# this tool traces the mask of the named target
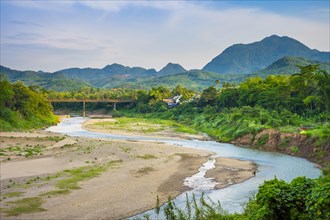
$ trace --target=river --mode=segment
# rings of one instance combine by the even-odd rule
[[[205,170],[212,168],[212,160],[206,163],[204,168],[202,167],[199,175],[186,179],[186,184],[192,184],[197,181],[193,190],[189,191],[188,195],[194,194],[199,195],[203,192],[208,197],[214,201],[220,201],[223,208],[231,213],[237,212],[241,212],[245,203],[257,192],[258,186],[266,180],[273,179],[276,175],[277,179],[282,179],[286,181],[290,181],[296,177],[301,176],[305,176],[311,178],[316,178],[322,173],[316,166],[316,165],[304,159],[291,156],[279,153],[269,152],[264,152],[247,148],[238,147],[231,144],[220,143],[213,141],[183,140],[177,140],[162,138],[154,138],[139,136],[131,136],[107,134],[93,132],[82,129],[82,123],[86,120],[80,117],[65,119],[56,126],[51,127],[46,130],[65,134],[70,136],[94,138],[99,138],[127,140],[157,141],[179,146],[192,148],[203,149],[216,153],[213,157],[223,157],[234,158],[242,160],[250,160],[257,164],[259,170],[254,177],[242,183],[236,184],[223,189],[213,190],[212,180],[204,178],[202,174]],[[173,200],[177,205],[183,207],[185,203],[185,192]],[[154,215],[153,211],[148,212],[148,214]]]

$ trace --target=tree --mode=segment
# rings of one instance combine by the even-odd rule
[[[202,94],[201,95],[199,103],[202,105],[210,105],[214,104],[216,100],[218,95],[218,91],[217,90],[214,86],[211,86],[203,90]]]

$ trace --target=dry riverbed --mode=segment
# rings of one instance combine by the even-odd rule
[[[140,136],[161,138],[172,139],[209,140],[208,136],[194,131],[185,126],[177,124],[177,123],[165,120],[158,120],[150,121],[154,119],[140,119],[122,118],[114,119],[90,119],[83,124],[83,128],[87,130],[102,133],[106,133],[126,135],[131,135]]]
[[[0,198],[1,202],[0,219],[122,219],[139,213],[154,207],[158,195],[161,202],[165,202],[168,196],[174,197],[188,189],[182,182],[185,178],[194,174],[212,153],[200,150],[167,145],[162,143],[139,141],[122,141],[76,138],[65,136],[43,131],[37,131],[32,133],[1,133],[1,194]],[[208,175],[218,180],[228,184],[242,181],[252,176],[255,169],[254,165],[249,162],[225,159],[222,164],[216,163],[217,169],[210,171]],[[247,172],[242,175],[237,171],[237,163],[246,168]],[[221,175],[223,170],[217,168],[226,165],[226,176]]]

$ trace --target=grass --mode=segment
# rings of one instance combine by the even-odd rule
[[[299,127],[295,126],[286,126],[282,127],[277,128],[283,133],[298,133],[299,131]]]
[[[63,179],[58,181],[56,185],[59,189],[66,190],[72,190],[81,189],[78,185],[79,182],[90,179],[97,176],[101,175],[101,173],[107,170],[107,169],[115,166],[122,162],[121,160],[116,160],[118,161],[112,161],[107,164],[99,166],[86,166],[64,171],[64,173],[68,175],[68,178]]]
[[[151,159],[156,159],[157,157],[153,155],[149,154],[145,154],[143,155],[138,155],[137,158],[148,160]]]
[[[47,136],[46,139],[50,141],[53,141],[58,142],[65,139],[65,137],[61,136]]]
[[[50,191],[39,195],[42,196],[46,196],[50,197],[51,196],[55,196],[66,195],[70,193],[71,192],[67,189],[63,189],[59,190],[56,190]]]
[[[92,125],[93,126],[101,127],[105,129],[122,130],[132,131],[130,132],[136,131],[145,133],[149,133],[158,132],[167,129],[172,129],[176,132],[180,132],[192,134],[197,134],[196,130],[193,129],[189,127],[176,122],[172,120],[167,120],[151,118],[129,118],[124,117],[120,118],[116,118],[116,121],[99,122]]]
[[[9,192],[2,195],[1,194],[2,198],[7,198],[18,197],[24,194],[24,192],[20,192],[16,191],[18,192]]]
[[[82,146],[84,147],[79,147],[79,149],[80,153],[87,154],[91,154],[95,148],[94,146]]]
[[[130,149],[132,148],[128,147],[121,146],[120,148],[123,152],[128,153],[132,150]]]
[[[256,144],[260,147],[264,145],[268,142],[269,138],[269,134],[265,134],[261,135],[258,139]]]
[[[290,149],[293,154],[294,154],[298,153],[300,149],[299,148],[298,146],[291,146]]]
[[[12,204],[12,207],[8,208],[4,208],[2,211],[8,215],[6,216],[17,216],[24,213],[32,213],[34,212],[47,211],[41,207],[42,203],[43,203],[43,199],[39,197],[28,197],[30,198],[26,198],[19,200],[11,202],[8,202],[8,204]]]
[[[16,154],[16,156],[22,156],[29,157],[37,155],[42,155],[43,153],[43,148],[46,146],[37,144],[38,145],[27,145],[24,147],[18,146],[20,145],[14,146],[10,146],[7,148],[1,150],[1,154],[2,152],[3,156],[5,152],[10,152]]]

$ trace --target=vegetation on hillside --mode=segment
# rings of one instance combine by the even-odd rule
[[[71,91],[79,89],[85,86],[90,86],[90,84],[79,79],[70,79],[66,77],[62,74],[54,73],[55,74],[38,71],[40,72],[30,71],[23,71],[13,70],[0,65],[0,80],[7,80],[11,82],[15,82],[20,81],[24,82],[25,85],[30,86],[39,86],[43,88],[48,90],[61,91]]]
[[[257,71],[252,75],[256,76],[260,76],[264,78],[271,74],[277,75],[280,74],[293,74],[297,72],[299,72],[299,66],[315,65],[319,65],[320,69],[324,70],[330,73],[330,63],[328,62],[323,62],[312,60],[307,59],[303,57],[285,56],[274,62],[272,64],[265,68]]]
[[[23,83],[19,82],[12,84],[5,80],[0,80],[0,131],[20,130],[24,130],[34,128],[38,128],[53,124],[57,122],[57,118],[53,114],[51,106],[47,100],[47,95],[44,90],[40,89],[36,87],[26,87]]]

